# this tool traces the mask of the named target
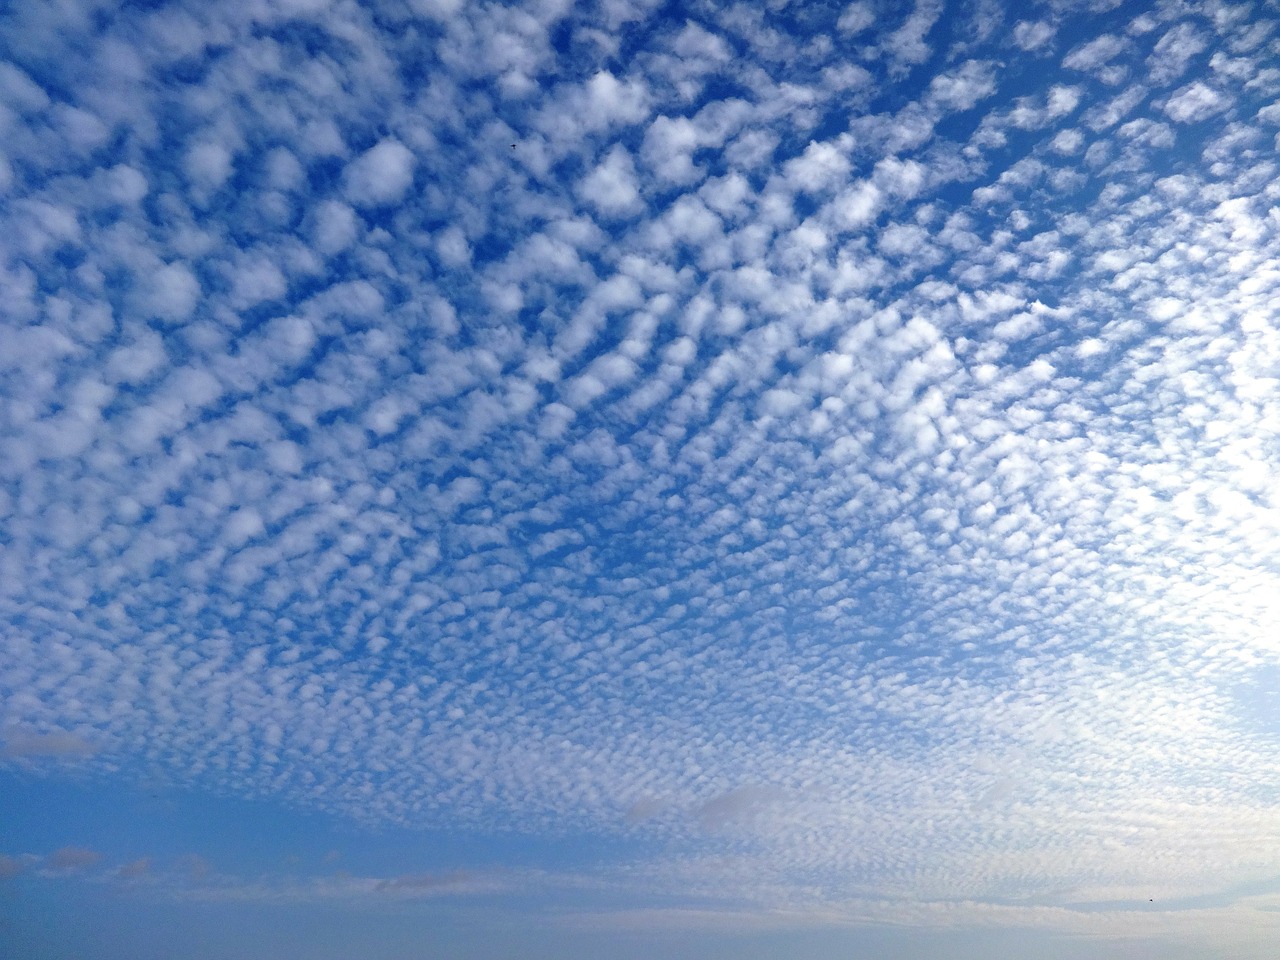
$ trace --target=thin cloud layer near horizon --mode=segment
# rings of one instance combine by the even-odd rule
[[[1280,11],[1278,3],[729,3],[272,0],[135,4],[63,0],[10,5],[0,20],[0,934],[31,957],[197,957],[1026,957],[1268,958],[1280,940]]]

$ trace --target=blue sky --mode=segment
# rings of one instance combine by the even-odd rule
[[[251,0],[233,3],[58,2],[11,4],[0,18],[0,931],[30,958],[773,957],[1269,957],[1280,937],[1280,81],[1280,6],[1258,3],[732,3]]]

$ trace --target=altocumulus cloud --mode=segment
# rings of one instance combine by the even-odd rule
[[[575,915],[583,926],[720,928],[747,914],[784,925],[887,924],[1158,936],[1157,925],[1096,904],[1219,896],[1220,905],[1167,928],[1192,939],[1245,928],[1241,950],[1260,950],[1280,932],[1266,897],[1241,894],[1275,874],[1280,746],[1253,701],[1280,659],[1280,212],[1276,4],[895,5],[696,5],[679,16],[645,1],[517,6],[429,2],[109,5],[17,3],[0,18],[0,278],[4,291],[0,360],[0,763],[23,776],[89,776],[109,791],[159,781],[367,822],[503,836],[610,837],[627,855],[503,874],[419,867],[329,881],[241,880],[225,871],[172,881],[184,896],[278,899],[453,898],[512,889],[606,889],[627,908]],[[16,883],[114,876],[151,891],[167,884],[145,845],[115,860],[69,846],[30,870],[17,837],[0,866]]]

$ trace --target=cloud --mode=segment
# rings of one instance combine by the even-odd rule
[[[138,307],[144,315],[173,323],[187,320],[195,310],[201,295],[201,285],[189,267],[181,262],[172,262],[151,271],[139,279]]]
[[[1177,25],[1164,34],[1155,45],[1147,61],[1151,83],[1164,85],[1183,75],[1187,70],[1192,60],[1208,48],[1208,41],[1202,32],[1192,23],[1184,22]]]
[[[620,216],[635,212],[642,208],[635,167],[629,153],[620,145],[615,145],[596,168],[579,182],[578,189],[579,195],[606,216]]]
[[[837,28],[842,34],[856,35],[868,29],[875,21],[875,15],[870,4],[858,1],[848,5],[842,12],[837,22]]]
[[[432,896],[475,892],[485,886],[472,875],[462,871],[455,871],[447,874],[425,874],[405,875],[379,881],[375,888],[378,892],[387,894],[413,897]]]
[[[1112,62],[1127,49],[1127,41],[1123,38],[1110,34],[1104,34],[1072,49],[1063,59],[1063,66],[1068,69],[1093,74],[1106,83],[1113,84],[1121,82],[1127,73],[1127,68]]]
[[[121,865],[115,872],[117,878],[128,880],[138,879],[149,876],[152,871],[152,862],[150,858],[142,858]]]
[[[782,799],[781,791],[763,786],[746,786],[734,789],[712,798],[699,806],[697,813],[698,820],[705,829],[715,830],[736,822],[747,821],[767,814],[771,805]]]
[[[1107,18],[1063,4],[997,31],[925,2],[881,17],[872,6],[710,7],[675,21],[642,4],[527,6],[424,4],[403,24],[357,4],[211,8],[197,17],[130,6],[104,21],[62,4],[23,21],[4,85],[6,228],[0,235],[6,351],[0,351],[0,605],[4,764],[69,756],[112,791],[147,769],[192,789],[271,800],[362,823],[447,829],[469,837],[606,837],[657,853],[636,863],[612,852],[596,877],[631,907],[676,897],[674,925],[696,904],[724,922],[752,910],[774,922],[1117,930],[1134,917],[1064,909],[1064,890],[1214,890],[1276,862],[1267,822],[1274,735],[1241,722],[1238,688],[1276,656],[1275,366],[1274,84],[1265,36],[1222,11]],[[131,896],[163,885],[197,898],[359,901],[525,887],[525,875],[453,874],[408,856],[375,876],[245,879],[219,854],[217,871],[202,862],[111,865]],[[110,874],[69,854],[62,871],[97,883]]]
[[[32,858],[26,857],[15,857],[0,853],[0,881],[10,880],[22,875],[29,870],[32,864]]]
[[[344,173],[344,188],[347,199],[358,206],[369,208],[381,207],[400,202],[414,181],[415,158],[411,150],[395,139],[388,138],[371,147],[348,165]]]
[[[1222,94],[1199,80],[1180,88],[1166,102],[1163,109],[1170,118],[1179,123],[1197,123],[1227,109],[1228,102]]]
[[[217,142],[203,141],[193,144],[188,150],[184,159],[184,169],[193,186],[203,191],[213,191],[223,186],[233,173],[233,155],[226,145]]]
[[[98,748],[90,741],[78,735],[66,732],[37,733],[18,730],[8,730],[3,737],[3,747],[0,747],[0,757],[8,759],[49,757],[64,758],[86,757],[96,753]]]
[[[930,55],[931,49],[925,41],[942,14],[942,4],[936,0],[917,0],[914,8],[905,21],[884,40],[880,50],[889,58],[891,75],[903,75],[907,69],[924,62]]]
[[[990,96],[996,89],[994,65],[989,62],[970,60],[953,72],[939,75],[931,80],[927,96],[929,101],[945,109],[963,111],[971,109],[980,101]]]
[[[318,206],[314,214],[314,235],[316,248],[328,255],[336,254],[350,247],[356,239],[360,231],[361,221],[348,204],[333,200],[326,200]]]
[[[1021,50],[1029,52],[1042,49],[1048,45],[1056,35],[1057,29],[1053,24],[1045,21],[1020,21],[1014,27],[1013,36],[1014,42]]]
[[[96,851],[79,847],[65,847],[55,851],[44,858],[43,865],[46,870],[58,873],[76,873],[97,865],[102,859],[102,854]]]

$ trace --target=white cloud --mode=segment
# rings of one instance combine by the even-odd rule
[[[660,116],[649,126],[644,139],[641,154],[647,165],[660,180],[679,185],[686,185],[700,180],[704,173],[692,162],[692,153],[699,145],[698,130],[689,119]]]
[[[194,144],[188,149],[184,161],[184,168],[188,177],[197,188],[206,191],[215,190],[225,184],[233,170],[233,155],[226,145],[217,142],[203,141]]]
[[[38,758],[71,758],[89,756],[99,749],[88,739],[80,735],[64,731],[38,732],[11,729],[4,732],[0,740],[0,757],[7,759]]]
[[[1068,69],[1093,74],[1108,83],[1120,82],[1127,72],[1125,67],[1116,65],[1112,62],[1127,50],[1128,43],[1124,38],[1110,34],[1104,34],[1072,49],[1063,59],[1063,66]]]
[[[1054,151],[1064,155],[1071,155],[1079,152],[1084,142],[1084,137],[1080,130],[1075,129],[1061,131],[1054,137],[1049,146]]]
[[[790,160],[784,167],[785,176],[801,191],[814,192],[836,189],[844,182],[851,168],[848,157],[838,146],[829,142],[811,142],[801,155]]]
[[[1151,83],[1163,85],[1171,82],[1184,74],[1194,58],[1208,48],[1208,42],[1202,32],[1190,23],[1184,22],[1172,28],[1159,39],[1147,61]]]
[[[855,229],[873,221],[880,213],[882,193],[873,183],[863,182],[854,185],[839,196],[834,206],[838,222],[846,229]]]
[[[345,196],[355,205],[363,207],[380,207],[396,203],[404,197],[414,179],[415,158],[411,151],[396,139],[385,139],[366,151],[348,165],[344,174]]]
[[[50,105],[50,98],[43,88],[26,73],[13,63],[7,62],[0,64],[0,91],[3,91],[5,104],[24,113],[36,113],[45,109]]]
[[[1057,29],[1053,24],[1043,21],[1019,21],[1015,26],[1013,33],[1014,42],[1021,50],[1030,52],[1042,49],[1050,43],[1056,35]]]
[[[411,5],[415,12],[434,19],[445,20],[455,16],[464,8],[465,0],[411,0]]]
[[[930,83],[927,100],[945,109],[961,111],[972,109],[977,103],[991,95],[996,90],[994,64],[988,61],[968,60],[954,71],[936,76]]]
[[[890,60],[892,73],[903,74],[908,69],[924,62],[932,51],[926,40],[942,13],[942,4],[937,0],[916,0],[914,8],[905,21],[884,40],[881,49]]]
[[[240,309],[251,307],[267,301],[279,300],[287,292],[287,282],[281,271],[271,260],[264,257],[242,259],[233,266],[231,301],[233,307]]]
[[[434,246],[438,255],[445,264],[455,268],[465,266],[471,262],[472,252],[464,232],[456,225],[447,226],[436,238]]]
[[[606,216],[619,216],[637,212],[643,207],[640,196],[635,168],[631,156],[623,146],[615,145],[598,165],[580,181],[577,188],[580,196]]]
[[[332,255],[349,248],[356,239],[360,228],[360,220],[350,206],[339,201],[327,200],[318,206],[314,214],[314,243],[321,252],[327,255]]]
[[[646,119],[649,114],[649,96],[642,84],[635,80],[622,82],[607,71],[600,71],[586,83],[585,118],[593,128],[602,129],[615,124],[634,124]]]
[[[150,331],[141,331],[133,342],[118,347],[111,352],[105,361],[105,370],[110,380],[137,383],[144,381],[152,374],[166,367],[167,354],[162,341],[158,335]]]
[[[1277,783],[1272,741],[1238,694],[1276,657],[1276,265],[1269,49],[1247,17],[1151,14],[1100,38],[1102,19],[1064,6],[988,35],[926,3],[880,16],[869,5],[782,11],[710,5],[699,23],[667,22],[641,4],[588,7],[424,4],[401,22],[355,5],[210,9],[164,20],[131,5],[104,22],[54,5],[23,27],[57,55],[0,69],[10,203],[0,238],[6,351],[0,351],[0,619],[0,750],[10,766],[86,769],[110,790],[132,769],[384,825],[620,838],[663,851],[651,860],[601,865],[596,879],[627,907],[662,892],[704,924],[736,923],[746,910],[771,925],[836,922],[1103,932],[1156,919],[1079,905],[1090,896],[1208,896],[1268,869],[1279,854],[1262,797]],[[346,883],[183,877],[190,895],[264,900],[457,896],[484,886],[413,864]],[[44,883],[39,857],[13,853],[0,867]],[[117,883],[122,864],[101,862],[74,875]],[[168,875],[159,860],[130,881],[141,889]]]
[[[201,286],[189,267],[179,261],[162,266],[139,278],[139,306],[145,315],[171,322],[178,322],[188,319],[194,312],[201,296]]]
[[[1166,102],[1163,108],[1170,118],[1179,123],[1195,123],[1206,119],[1228,108],[1230,102],[1218,91],[1198,80],[1179,89]]]
[[[869,3],[859,1],[848,5],[841,14],[837,22],[837,28],[842,34],[851,35],[856,35],[866,31],[877,19]]]

